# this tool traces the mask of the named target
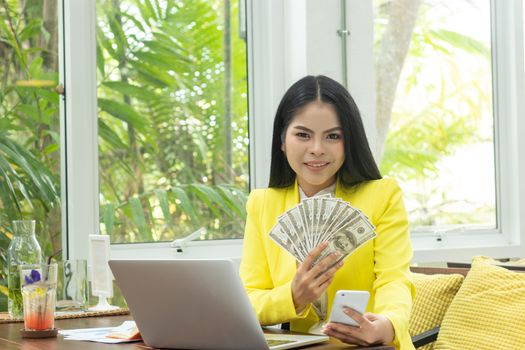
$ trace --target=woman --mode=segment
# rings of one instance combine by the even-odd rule
[[[262,325],[290,322],[291,330],[306,332],[319,330],[346,343],[364,345],[383,343],[393,344],[399,349],[414,349],[407,328],[414,290],[410,277],[409,266],[412,256],[407,217],[399,187],[393,179],[382,179],[369,147],[358,108],[347,90],[334,80],[323,76],[308,76],[293,84],[285,94],[278,108],[274,123],[269,189],[252,190],[247,203],[247,218],[240,274],[253,306]],[[312,266],[315,260],[327,246],[329,242],[324,242],[312,250],[300,265],[292,255],[277,245],[268,235],[279,216],[305,198],[330,193],[359,209],[367,216],[375,227],[377,237],[361,246],[343,261],[337,263],[339,256],[336,251]],[[359,323],[359,327],[326,322],[336,290],[369,290],[370,298],[366,313],[362,315],[351,309],[344,312]]]

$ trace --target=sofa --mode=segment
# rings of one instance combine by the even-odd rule
[[[474,257],[470,268],[445,268],[411,267],[416,293],[408,329],[413,337],[413,342],[418,350],[439,350],[448,349],[452,350],[515,349],[525,349],[525,272],[525,261],[514,262],[510,266],[486,257]]]

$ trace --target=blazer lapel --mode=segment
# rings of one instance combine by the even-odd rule
[[[346,194],[342,185],[340,181],[338,181],[336,182],[335,197],[343,199],[344,198]]]
[[[289,186],[286,190],[285,199],[285,208],[283,212],[283,213],[288,210],[290,209],[299,203],[299,196],[298,185],[297,181],[295,181],[293,186]]]

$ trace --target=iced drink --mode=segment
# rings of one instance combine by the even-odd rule
[[[24,324],[26,330],[49,330],[54,328],[54,316],[56,296],[56,289],[53,287],[44,283],[36,283],[22,287],[23,306],[24,316]]]

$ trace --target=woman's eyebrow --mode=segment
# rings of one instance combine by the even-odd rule
[[[342,127],[338,126],[333,128],[332,128],[325,131],[323,132],[325,133],[329,133],[334,131],[338,131],[342,130]]]
[[[307,132],[314,133],[314,131],[308,128],[301,125],[297,125],[293,127],[295,128],[293,129],[299,129]],[[323,131],[323,133],[329,133],[334,131],[338,131],[342,130],[342,127],[339,126]]]
[[[295,127],[294,125],[294,129],[298,129],[309,132],[313,133],[313,131],[305,127],[300,125],[296,125]]]

